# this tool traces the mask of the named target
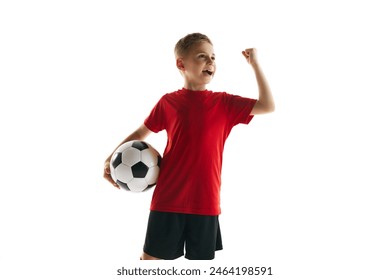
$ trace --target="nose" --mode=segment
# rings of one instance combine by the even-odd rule
[[[207,64],[209,65],[213,65],[214,64],[214,60],[210,57],[208,57],[207,60]]]

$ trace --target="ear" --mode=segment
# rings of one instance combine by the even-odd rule
[[[176,61],[176,65],[178,69],[182,71],[185,70],[184,63],[182,58],[177,58]]]

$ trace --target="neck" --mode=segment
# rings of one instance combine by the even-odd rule
[[[206,85],[204,84],[198,85],[200,84],[194,84],[185,82],[184,87],[186,89],[193,91],[202,91],[206,90]]]

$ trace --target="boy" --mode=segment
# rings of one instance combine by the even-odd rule
[[[193,32],[178,41],[175,48],[176,65],[184,79],[184,87],[177,91],[164,95],[155,106],[142,125],[126,138],[122,143],[133,140],[143,140],[152,132],[167,131],[168,140],[163,156],[159,178],[153,194],[142,260],[175,259],[185,254],[186,259],[206,260],[213,259],[216,251],[223,249],[218,219],[220,212],[220,194],[222,155],[225,141],[233,127],[240,123],[248,124],[254,115],[272,112],[275,108],[272,95],[258,63],[255,49],[247,49],[241,53],[254,70],[259,90],[258,100],[228,94],[223,92],[214,92],[206,90],[206,86],[212,79],[216,70],[215,56],[211,40],[203,34]],[[111,154],[105,162],[104,177],[118,188],[111,178],[109,165]]]

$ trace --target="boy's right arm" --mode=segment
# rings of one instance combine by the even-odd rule
[[[144,140],[151,132],[143,123],[142,125],[127,137],[118,145],[106,160],[104,164],[104,173],[103,177],[106,179],[117,188],[119,188],[119,186],[112,180],[110,172],[110,164],[111,158],[116,149],[121,145],[126,142],[134,140]]]

